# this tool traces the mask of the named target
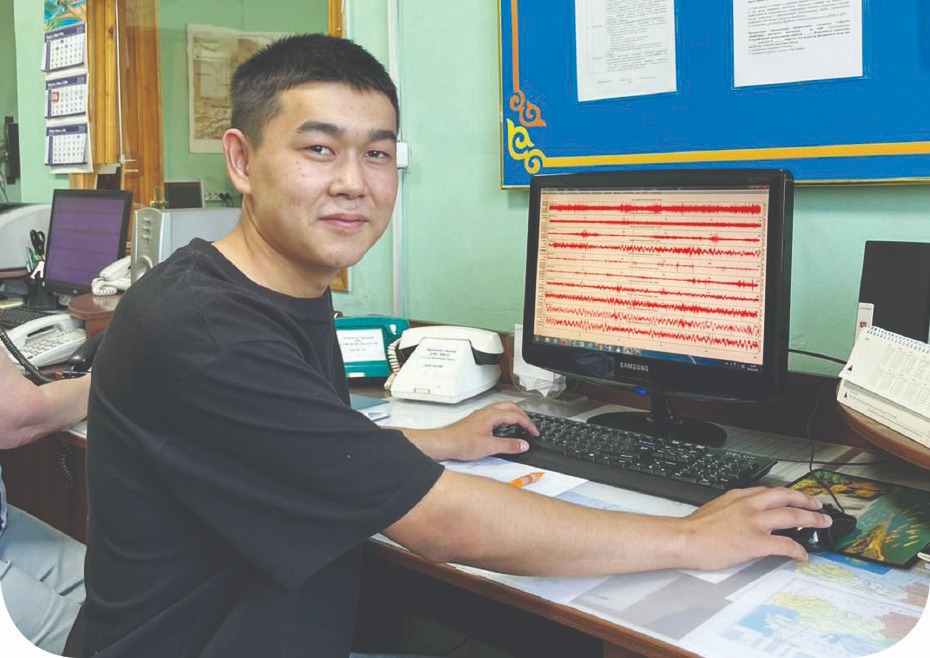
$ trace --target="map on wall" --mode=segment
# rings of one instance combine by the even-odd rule
[[[221,136],[229,126],[231,113],[230,98],[231,77],[236,67],[262,48],[285,34],[264,32],[245,32],[230,28],[200,25],[187,25],[188,43],[189,119],[189,137],[190,151],[194,153],[222,153]]]

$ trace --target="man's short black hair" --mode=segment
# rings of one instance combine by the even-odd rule
[[[306,34],[286,37],[272,43],[254,55],[238,67],[233,75],[231,91],[231,127],[238,129],[256,146],[261,142],[263,125],[278,112],[278,94],[306,83],[317,82],[341,83],[362,91],[374,91],[384,93],[391,102],[399,119],[399,111],[396,87],[383,66],[366,50],[351,41],[322,34]]]

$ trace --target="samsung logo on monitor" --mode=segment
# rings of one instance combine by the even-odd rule
[[[649,372],[649,366],[644,364],[639,364],[623,361],[617,361],[616,366],[623,369],[636,371],[643,372]]]

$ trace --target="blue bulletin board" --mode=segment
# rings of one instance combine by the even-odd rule
[[[874,3],[862,0],[862,73],[860,77],[735,87],[734,82],[733,0],[675,0],[676,91],[650,95],[579,102],[576,67],[575,4],[574,0],[501,0],[500,22],[502,114],[502,186],[527,187],[531,175],[603,169],[690,167],[780,167],[789,169],[800,182],[882,182],[930,180],[930,3],[926,0],[898,0]]]

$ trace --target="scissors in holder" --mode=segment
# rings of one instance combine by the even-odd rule
[[[32,229],[30,232],[30,239],[36,254],[41,258],[45,255],[46,235],[44,231]]]

